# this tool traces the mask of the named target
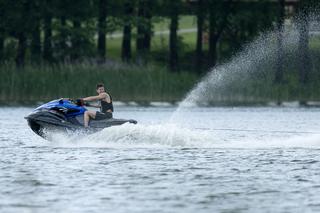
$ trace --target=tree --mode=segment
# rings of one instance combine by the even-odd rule
[[[0,31],[2,28],[2,33],[0,32],[4,43],[4,38],[7,37],[15,38],[17,42],[17,46],[16,53],[14,57],[14,61],[16,62],[16,66],[23,67],[25,63],[26,59],[26,54],[28,45],[28,39],[33,29],[33,17],[31,12],[32,10],[32,1],[17,0],[14,4],[8,0],[0,0],[1,12]]]
[[[309,23],[308,10],[307,10],[309,2],[301,2],[299,6],[300,6],[299,11],[299,17],[297,25],[298,25],[299,37],[299,42],[298,46],[299,51],[298,52],[299,64],[298,69],[299,67],[299,81],[302,85],[307,83],[309,79],[309,75],[311,68],[311,61],[309,53]]]
[[[56,0],[55,2],[56,10],[56,16],[57,20],[56,29],[56,35],[54,39],[54,44],[55,48],[54,53],[56,59],[60,61],[68,61],[70,56],[69,54],[70,50],[70,45],[71,29],[69,25],[68,26],[68,22],[70,19],[72,14],[68,11],[72,10],[73,5],[69,4],[74,2],[67,2],[63,0]]]
[[[178,71],[179,69],[178,47],[178,37],[177,33],[178,29],[179,13],[179,8],[181,7],[181,3],[180,0],[176,0],[174,1],[170,1],[170,6],[169,4],[170,12],[170,27],[169,46],[169,66],[172,71]]]
[[[3,60],[4,56],[4,43],[5,41],[4,30],[0,29],[0,62]]]
[[[94,1],[92,0],[72,0],[66,1],[60,0],[55,2],[55,16],[53,29],[54,33],[52,40],[53,44],[53,51],[55,60],[61,60],[65,61],[74,62],[84,58],[91,57],[99,55],[99,52],[96,43],[95,45],[96,39],[97,31],[99,36],[99,28],[97,30],[99,10],[99,0]]]
[[[95,11],[93,9],[95,5],[93,1],[87,0],[67,0],[68,6],[68,10],[69,18],[72,24],[70,28],[70,34],[71,48],[69,48],[70,52],[70,59],[73,63],[85,57],[90,56],[92,52],[93,40],[94,36],[93,32],[96,33],[96,29],[94,29],[92,25],[93,19],[97,16],[93,16]],[[104,39],[105,39],[105,31],[100,26],[98,29],[98,35],[100,31],[100,38]],[[99,44],[99,34],[98,36],[98,46],[105,51],[105,46],[102,45],[101,42]],[[105,59],[100,57],[100,61]],[[104,38],[101,35],[104,34]]]
[[[228,23],[228,17],[231,11],[230,9],[231,5],[231,1],[221,2],[222,1],[217,2],[216,0],[210,0],[209,5],[209,42],[208,61],[210,66],[212,67],[216,65],[217,61],[217,46],[220,38]]]
[[[106,22],[107,14],[107,0],[99,0],[99,5],[98,24],[98,53],[100,60],[104,61],[106,56],[106,31],[107,26]]]
[[[17,33],[18,45],[17,54],[15,60],[17,67],[23,67],[25,64],[25,57],[27,45],[27,39],[25,33],[21,32],[19,32]]]
[[[32,23],[33,23],[31,37],[31,59],[33,63],[39,63],[41,59],[41,29],[40,25],[41,19],[41,4],[38,0],[34,0],[30,3],[32,4],[31,9],[31,15],[33,20]]]
[[[224,43],[222,51],[220,50],[221,57],[231,57],[235,52],[240,50],[242,44],[247,43],[251,41],[258,36],[259,32],[264,32],[274,28],[274,24],[278,15],[276,5],[268,0],[259,0],[254,3],[245,1],[243,2],[236,1],[232,1],[231,11],[228,17],[228,21],[219,42]],[[264,11],[263,15],[261,15],[261,11]]]
[[[138,7],[137,28],[137,39],[136,43],[137,53],[137,58],[139,63],[146,59],[146,55],[149,51],[151,46],[152,22],[151,24],[152,12],[152,3],[155,3],[151,0],[139,0],[138,3]]]
[[[19,1],[18,4],[18,10],[20,10],[21,16],[21,17],[17,16],[17,21],[16,23],[19,28],[15,34],[18,40],[18,45],[17,52],[15,60],[17,66],[22,68],[25,64],[25,59],[27,47],[27,36],[29,32],[30,34],[30,26],[31,20],[30,22],[31,15],[30,17],[28,13],[30,10],[30,2],[26,1]]]
[[[131,60],[131,38],[133,11],[134,13],[134,2],[131,0],[126,0],[124,4],[124,16],[123,21],[124,19],[123,27],[123,31],[122,50],[121,54],[123,62],[124,61],[127,62]]]
[[[43,59],[48,62],[52,62],[53,58],[52,41],[52,25],[53,13],[52,8],[53,4],[52,0],[46,0],[45,3],[43,11],[44,21],[44,35],[43,54]]]
[[[197,32],[196,51],[196,57],[195,68],[196,68],[198,73],[202,73],[202,69],[203,53],[203,47],[202,43],[203,35],[204,24],[205,12],[205,6],[204,1],[206,0],[198,0],[197,3]]]
[[[279,13],[277,23],[277,45],[278,45],[277,50],[277,54],[276,69],[275,78],[274,82],[279,84],[283,82],[283,72],[284,56],[283,37],[284,26],[285,12],[285,0],[278,0],[279,4]]]
[[[5,6],[4,2],[1,1],[0,4],[0,64],[1,62],[4,58],[4,49],[5,35],[6,31],[5,28],[5,24],[4,22],[5,18],[4,14]]]
[[[151,43],[152,29],[152,17],[153,7],[154,1],[152,0],[146,0],[146,2],[145,6],[146,6],[144,10],[145,15],[145,27],[144,31],[143,44],[145,51],[149,52],[151,47]]]

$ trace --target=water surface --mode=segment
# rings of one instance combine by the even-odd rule
[[[67,137],[63,135],[54,135],[54,141],[48,142],[37,136],[29,129],[23,117],[30,112],[32,108],[0,108],[0,212],[100,212],[104,211],[117,212],[320,212],[320,133],[319,127],[320,109],[310,108],[195,108],[189,112],[171,118],[174,108],[160,108],[118,107],[114,117],[125,118],[134,118],[139,121],[139,125],[127,125],[107,129],[93,135]]]

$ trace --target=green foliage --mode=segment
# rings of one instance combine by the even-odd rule
[[[18,0],[14,2],[7,0],[0,0],[0,77],[1,100],[27,100],[49,99],[61,96],[76,96],[91,95],[91,87],[98,81],[105,81],[117,99],[126,101],[133,100],[143,101],[154,100],[179,100],[192,86],[198,78],[195,74],[183,72],[176,74],[168,72],[166,68],[170,57],[174,58],[169,53],[169,33],[159,35],[159,31],[169,31],[170,17],[178,13],[179,29],[185,29],[196,28],[196,14],[197,10],[196,1],[148,0],[107,0],[106,11],[106,20],[98,23],[99,17],[100,0]],[[200,12],[204,19],[204,35],[206,36],[211,32],[216,38],[215,43],[204,38],[201,62],[203,69],[208,70],[212,64],[213,56],[217,56],[218,64],[228,59],[246,43],[251,41],[260,33],[273,27],[278,17],[278,3],[269,0],[249,1],[227,1],[205,0],[203,8]],[[304,86],[299,86],[296,67],[286,67],[286,85],[273,85],[274,69],[270,68],[266,74],[268,81],[264,88],[258,85],[264,82],[257,79],[241,84],[234,84],[228,91],[228,97],[236,99],[240,96],[249,101],[253,97],[263,100],[271,100],[318,99],[319,90],[317,84],[320,80],[317,70],[318,64],[314,64],[310,79],[310,83]],[[100,65],[93,63],[99,59],[97,44],[98,40],[98,28],[103,30],[101,38],[114,32],[122,34],[124,26],[129,23],[133,26],[130,39],[132,48],[132,59],[136,57],[136,61],[146,61],[151,65],[143,67],[119,64],[122,48],[122,37],[108,38],[106,43],[107,59],[112,65]],[[197,32],[182,33],[175,37],[174,48],[178,56],[179,68],[197,73],[199,67],[194,67]],[[300,5],[300,9],[320,7],[317,0],[305,0]],[[19,61],[27,65],[23,68],[17,68],[12,64],[17,59],[17,55],[24,59]],[[40,47],[38,56],[48,61],[35,60],[33,47]],[[312,40],[311,45],[312,51],[318,48],[320,41]],[[128,2],[133,8],[132,13],[126,13],[125,6]],[[320,61],[318,52],[312,55],[312,62]],[[49,49],[50,57],[45,57],[44,51]],[[100,51],[106,45],[100,41]],[[94,64],[82,63],[88,60]],[[45,33],[45,29],[49,29],[50,33]],[[145,52],[138,52],[145,49],[149,50]],[[49,17],[50,22],[44,22]],[[151,46],[149,48],[150,41],[152,35]],[[139,43],[137,38],[142,38]],[[137,42],[143,47],[138,47]]]
[[[228,23],[226,29],[223,33],[221,41],[225,47],[221,53],[222,58],[229,57],[233,54],[240,49],[243,44],[252,40],[261,32],[265,32],[271,29],[277,18],[277,9],[275,5],[266,0],[262,0],[254,4],[246,3],[232,5],[232,12],[228,19]],[[261,11],[264,11],[263,16]]]
[[[38,44],[43,46],[43,19],[48,15],[52,16],[52,35],[51,40],[53,57],[51,62],[63,62],[77,55],[77,60],[90,59],[98,57],[97,46],[97,23],[99,7],[99,0],[72,0],[68,1],[56,0],[32,0],[28,1],[24,0],[18,0],[13,4],[8,0],[0,0],[0,41],[2,34],[5,38],[4,51],[12,51],[12,39],[17,39],[20,33],[24,33],[27,38],[27,43],[30,44],[38,18],[41,22],[40,29],[42,43]],[[107,0],[107,16],[105,33],[122,32],[123,27],[126,22],[131,22],[133,29],[132,40],[137,40],[136,28],[139,26],[146,31],[168,30],[168,19],[173,9],[178,5],[180,15],[190,15],[181,19],[180,28],[196,28],[196,20],[194,16],[196,7],[192,1],[146,0]],[[221,61],[224,57],[229,57],[233,52],[237,50],[242,43],[252,39],[256,34],[270,26],[276,17],[275,10],[267,0],[263,0],[252,4],[241,2],[232,2],[233,13],[228,18],[227,26],[220,41],[225,47],[220,54]],[[208,14],[209,6],[215,8],[215,16],[218,24],[224,20],[222,18],[225,11],[222,1],[213,1],[204,1],[206,8],[202,11],[206,18],[206,25],[208,25]],[[179,56],[188,55],[194,50],[193,45],[194,41],[189,41],[188,37],[180,37],[178,46]],[[138,6],[142,3],[148,6],[148,14],[152,16],[152,22],[150,27],[150,21],[148,17],[138,16]],[[129,2],[135,8],[132,16],[128,17],[125,13],[124,5]],[[145,56],[155,63],[161,63],[168,64],[163,60],[157,61],[158,57],[152,58],[147,54]],[[0,60],[14,60],[15,54],[10,54]],[[112,50],[120,58],[121,44],[118,50]],[[169,47],[162,48],[161,51],[166,50],[165,55],[168,55]],[[25,62],[33,60],[27,53]],[[162,21],[167,27],[159,29]],[[72,23],[79,23],[80,27],[74,27]],[[115,45],[107,42],[107,47]],[[261,10],[267,11],[261,16]],[[157,47],[150,48],[158,51]],[[152,41],[152,45],[158,43]],[[26,46],[30,50],[30,45]],[[168,56],[164,58],[168,61]],[[16,47],[13,51],[17,51]]]

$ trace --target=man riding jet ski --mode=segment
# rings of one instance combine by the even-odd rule
[[[99,83],[96,86],[96,91],[98,95],[96,96],[92,96],[81,99],[83,101],[99,101],[100,105],[90,105],[97,108],[100,108],[100,111],[86,111],[84,114],[84,127],[88,127],[89,125],[89,120],[92,119],[99,120],[103,119],[112,118],[113,110],[113,104],[111,95],[105,90],[104,85],[105,84]]]
[[[37,108],[30,114],[26,118],[31,129],[37,134],[42,137],[46,138],[46,132],[55,131],[62,131],[67,132],[71,131],[84,130],[91,133],[96,132],[105,128],[118,125],[121,125],[125,123],[131,123],[135,124],[138,122],[136,120],[116,119],[107,117],[102,119],[94,119],[90,120],[89,128],[84,128],[84,116],[87,109],[83,105],[84,103],[82,99],[79,99],[75,102],[71,100],[67,99],[61,99],[55,100],[42,105]]]

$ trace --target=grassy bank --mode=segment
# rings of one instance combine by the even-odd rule
[[[115,100],[127,102],[134,101],[147,104],[152,101],[163,101],[172,102],[181,101],[188,91],[193,88],[199,80],[199,76],[191,72],[174,73],[159,65],[140,66],[120,63],[115,61],[102,65],[88,63],[74,64],[36,65],[38,66],[27,65],[19,70],[13,63],[9,63],[0,65],[0,104],[25,103],[31,103],[39,101],[46,101],[62,97],[78,98],[95,94],[95,83],[104,82],[108,91],[112,94]],[[312,65],[310,70],[308,84],[299,84],[299,60],[296,47],[292,49],[288,48],[283,64],[284,72],[284,82],[280,85],[274,83],[275,67],[273,59],[266,58],[256,64],[252,70],[237,73],[229,72],[221,84],[217,86],[212,81],[207,81],[209,85],[196,100],[201,104],[222,105],[249,105],[259,103],[295,101],[305,102],[310,101],[320,101],[320,56],[320,37],[315,37],[310,40],[310,54]]]
[[[62,97],[78,98],[95,94],[95,85],[99,82],[104,82],[108,91],[113,95],[114,100],[126,102],[135,101],[143,104],[147,104],[152,101],[161,101],[172,102],[181,101],[188,91],[194,87],[197,81],[199,81],[199,76],[188,72],[172,73],[165,69],[157,66],[149,66],[141,67],[133,65],[126,65],[114,63],[110,63],[105,65],[87,64],[80,64],[74,65],[66,64],[62,64],[50,66],[33,66],[29,65],[22,69],[18,69],[12,64],[0,65],[0,104],[13,104],[34,103],[40,101],[46,101]],[[199,97],[203,102],[198,104],[223,105],[241,105],[264,104],[271,102],[300,101],[302,102],[311,101],[320,101],[320,76],[318,72],[311,72],[310,81],[307,85],[299,85],[296,67],[293,65],[287,67],[291,72],[287,71],[285,76],[286,82],[280,86],[273,83],[273,70],[269,69],[249,75],[245,77],[238,77],[234,76],[236,80],[227,82],[221,87],[206,88],[209,91],[204,91],[203,98]]]
[[[198,79],[196,75],[184,72],[178,73],[172,73],[161,67],[151,66],[140,67],[133,65],[125,65],[113,63],[104,65],[86,64],[70,65],[66,64],[62,64],[50,66],[26,66],[22,69],[18,69],[12,64],[0,65],[0,101],[2,104],[7,103],[24,103],[40,101],[45,101],[61,97],[77,98],[95,94],[95,85],[99,82],[104,82],[108,91],[112,94],[115,100],[120,101],[135,101],[139,102],[162,101],[167,101],[172,102],[179,101],[191,89]]]

